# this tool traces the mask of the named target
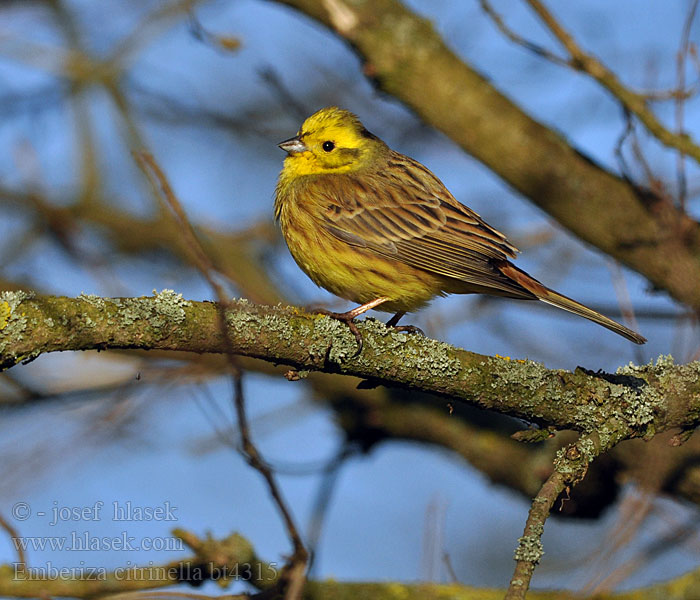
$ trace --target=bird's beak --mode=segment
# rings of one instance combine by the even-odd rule
[[[298,136],[296,136],[279,143],[278,146],[283,150],[290,154],[305,152],[309,149],[302,141]]]

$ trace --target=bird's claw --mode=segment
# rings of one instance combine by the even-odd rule
[[[393,330],[399,332],[405,332],[411,334],[416,334],[425,337],[423,330],[416,326],[410,325],[396,325],[392,326]]]
[[[351,311],[344,313],[339,313],[330,311],[323,309],[317,309],[315,312],[329,317],[344,323],[347,325],[350,331],[355,337],[357,344],[357,351],[349,358],[355,358],[362,352],[363,346],[363,337],[354,320],[355,318]]]

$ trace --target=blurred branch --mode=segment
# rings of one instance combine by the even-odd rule
[[[493,22],[500,32],[513,42],[541,57],[561,66],[570,66],[570,63],[564,58],[551,52],[545,48],[523,37],[508,27],[501,16],[492,6],[487,0],[479,0],[482,9],[485,13]]]
[[[557,65],[581,70],[573,59],[560,56],[529,40],[508,27],[502,17],[487,0],[479,0],[482,9],[503,35],[516,44],[541,57]],[[668,90],[654,90],[642,92],[634,92],[636,96],[651,101],[663,101],[674,100],[678,102],[689,99],[697,93],[700,79],[691,87],[686,89],[684,81],[680,81],[676,88]],[[687,22],[692,21],[692,8]]]
[[[291,6],[331,28],[350,43],[364,61],[364,71],[380,88],[405,103],[427,122],[436,127],[575,234],[647,277],[658,288],[665,289],[676,299],[700,311],[700,228],[697,222],[663,199],[607,171],[575,150],[559,134],[531,118],[471,67],[460,60],[445,44],[428,21],[413,14],[397,0],[358,1],[276,0],[280,4]]]
[[[698,0],[693,0],[685,21],[681,37],[680,47],[677,53],[677,87],[679,90],[685,88],[685,78],[686,60],[691,49],[690,38],[691,29],[698,7]],[[685,164],[685,154],[682,149],[678,151],[677,160],[678,195],[680,208],[684,210],[687,197],[687,178]],[[680,97],[675,100],[675,115],[677,131],[678,135],[686,135],[684,128],[684,116],[685,100]]]
[[[235,600],[245,598],[268,600],[276,597],[273,590],[280,576],[276,563],[261,560],[248,540],[236,533],[220,539],[209,537],[201,538],[183,529],[176,529],[172,533],[193,551],[191,555],[168,563],[95,571],[85,567],[56,569],[60,573],[72,573],[71,576],[52,576],[38,569],[24,573],[12,564],[0,565],[0,594],[5,597],[24,598],[68,598],[116,600]],[[384,582],[380,583],[346,582],[331,579],[305,582],[302,597],[307,600],[327,600],[387,599],[400,597],[404,600],[438,600],[448,598],[452,600],[502,600],[504,591],[497,588],[479,588],[456,583],[449,584]],[[595,593],[595,600],[640,600],[658,598],[691,598],[693,589],[700,583],[700,571],[694,571],[670,581],[621,593]],[[173,591],[172,585],[188,584],[196,588],[210,580],[224,588],[235,582],[245,581],[256,589],[258,594],[212,595],[202,593]],[[527,597],[532,600],[550,600],[570,597],[570,593],[558,590],[534,591],[529,592]],[[582,600],[594,597],[580,593],[576,598]]]
[[[261,590],[271,589],[275,584],[279,573],[275,563],[265,563],[257,557],[250,543],[237,533],[218,540],[210,537],[202,539],[182,529],[175,529],[172,534],[193,550],[194,554],[180,560],[160,565],[151,563],[144,567],[124,567],[102,573],[86,568],[75,569],[72,576],[49,575],[40,568],[33,570],[28,566],[13,564],[0,565],[0,594],[4,597],[27,598],[47,597],[92,598],[109,594],[124,594],[130,592],[163,588],[181,583],[189,583],[196,586],[210,580],[216,580],[221,585],[240,580],[247,580]]]
[[[16,529],[0,514],[0,529],[4,530],[11,541],[20,537]],[[20,545],[16,545],[17,559],[17,564],[19,569],[22,570],[27,566],[26,554],[24,548]]]

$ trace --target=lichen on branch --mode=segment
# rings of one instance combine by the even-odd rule
[[[164,290],[149,297],[125,298],[34,296],[25,292],[4,292],[0,298],[0,371],[32,360],[45,353],[60,351],[123,349],[182,351],[200,353],[224,353],[228,348],[234,353],[300,369],[356,376],[377,384],[410,388],[461,401],[549,427],[596,433],[604,447],[610,435],[618,439],[648,437],[672,427],[692,428],[700,419],[700,362],[677,366],[669,356],[643,366],[627,365],[613,375],[578,368],[573,372],[549,369],[534,361],[481,355],[431,339],[399,333],[371,318],[358,323],[365,342],[363,352],[355,358],[356,342],[346,325],[322,315],[311,314],[294,307],[257,305],[244,300],[233,300],[226,309],[226,334],[222,330],[218,304],[185,300],[171,290]]]

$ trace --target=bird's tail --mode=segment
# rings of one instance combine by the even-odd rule
[[[642,344],[648,341],[644,337],[628,328],[582,304],[548,288],[532,277],[509,262],[503,261],[495,265],[499,271],[535,296],[541,301],[583,317],[603,326],[637,344]]]

